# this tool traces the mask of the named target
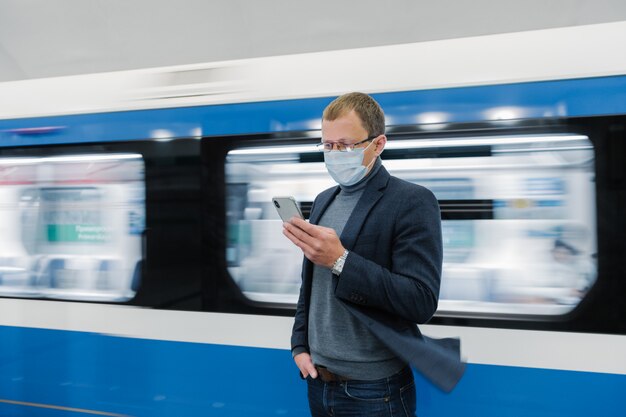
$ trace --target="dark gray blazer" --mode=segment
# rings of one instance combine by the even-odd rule
[[[451,391],[463,374],[466,365],[460,360],[460,343],[458,339],[432,339],[422,335],[416,324],[428,322],[437,309],[442,263],[442,250],[440,212],[436,197],[426,188],[392,177],[383,166],[370,180],[345,226],[340,239],[344,247],[350,251],[340,277],[333,277],[336,282],[335,295],[359,321],[363,323],[393,352],[415,368],[436,385],[446,391]],[[291,341],[292,349],[308,349],[308,315],[312,281],[313,263],[304,258],[302,280]],[[310,222],[315,225],[340,189],[337,185],[319,194],[311,209]]]

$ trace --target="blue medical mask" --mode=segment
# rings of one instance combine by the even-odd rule
[[[365,177],[369,168],[377,158],[373,158],[368,166],[363,166],[364,152],[374,142],[371,142],[366,148],[356,148],[349,152],[332,151],[324,153],[324,159],[326,167],[331,177],[340,185],[347,186],[353,185],[357,183]]]

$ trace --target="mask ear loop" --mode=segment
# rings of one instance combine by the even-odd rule
[[[372,141],[364,150],[366,150],[375,142],[380,139],[380,137],[384,135],[385,134],[380,134],[374,139]],[[382,152],[381,150],[381,153],[376,154],[376,157],[379,157]]]
[[[372,158],[372,160],[366,167],[366,171],[369,171],[371,167],[380,155],[379,154]],[[364,153],[367,148],[368,148],[379,138],[375,138],[365,149],[364,147]]]

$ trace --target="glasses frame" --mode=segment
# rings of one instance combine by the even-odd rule
[[[332,152],[334,148],[338,145],[343,145],[344,150],[337,149],[338,152],[352,152],[356,146],[373,140],[381,136],[380,134],[368,137],[365,139],[360,141],[353,144],[345,144],[333,142],[321,142],[315,145],[318,151],[325,152]],[[331,146],[331,148],[327,150],[326,148],[327,144]]]

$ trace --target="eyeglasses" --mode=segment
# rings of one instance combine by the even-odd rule
[[[363,140],[353,144],[345,144],[338,142],[337,143],[331,142],[322,142],[316,145],[318,151],[329,152],[333,151],[334,149],[340,152],[352,152],[355,147],[362,144],[374,140],[381,135],[375,135],[367,138]]]

